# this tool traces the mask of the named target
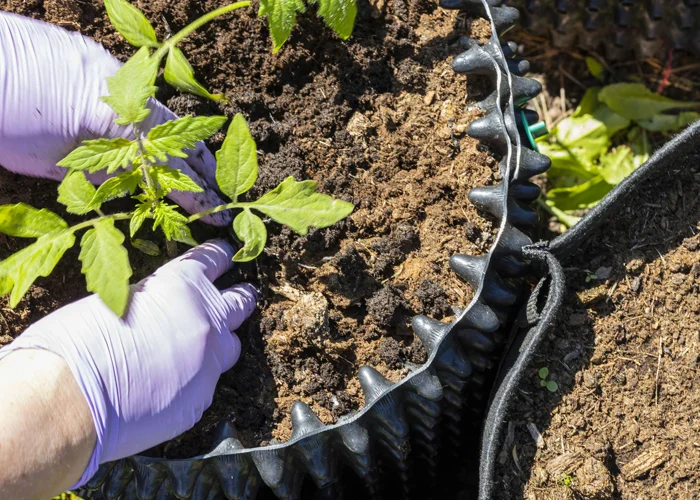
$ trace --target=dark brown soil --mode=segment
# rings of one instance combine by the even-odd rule
[[[249,195],[257,197],[287,176],[318,180],[321,191],[355,203],[356,210],[344,223],[300,237],[271,223],[269,245],[261,259],[239,268],[236,276],[257,282],[264,290],[258,314],[238,331],[244,348],[239,363],[221,379],[211,408],[195,429],[165,446],[168,457],[190,456],[207,450],[215,425],[223,419],[234,420],[247,447],[290,438],[288,411],[293,401],[300,399],[310,405],[325,424],[363,405],[363,397],[356,378],[357,368],[367,363],[395,382],[407,373],[406,363],[423,363],[426,353],[408,325],[415,313],[445,319],[452,315],[451,305],[464,306],[471,296],[448,268],[448,256],[458,252],[480,254],[492,239],[491,224],[479,218],[465,197],[470,188],[495,182],[496,163],[463,133],[475,114],[467,110],[465,78],[454,75],[449,65],[461,34],[483,35],[485,27],[436,8],[434,2],[396,0],[371,4],[360,1],[355,33],[349,42],[341,42],[311,13],[303,16],[288,45],[277,55],[271,55],[267,26],[252,10],[218,20],[182,45],[198,76],[212,91],[225,92],[232,104],[221,106],[163,88],[158,96],[179,114],[245,114],[262,155],[260,179]],[[47,20],[92,36],[121,58],[133,52],[107,22],[100,1],[0,0],[0,8]],[[40,280],[14,312],[3,301],[0,327],[7,341],[49,311],[85,295],[75,250],[69,253],[52,277]],[[174,32],[205,12],[227,3],[223,0],[165,2],[135,2],[158,27],[160,37],[165,35],[163,18]],[[26,202],[64,213],[55,201],[55,183],[18,177],[0,170],[0,203]],[[138,276],[146,275],[165,260],[131,253]],[[0,236],[0,258],[8,255],[22,243]],[[218,135],[210,146],[216,150],[224,136]],[[200,240],[213,232],[199,228]],[[460,140],[458,148],[450,133]]]
[[[514,433],[502,453],[499,490],[505,499],[575,499],[700,498],[700,421],[697,417],[700,400],[700,388],[697,381],[700,367],[700,171],[697,157],[680,169],[648,182],[628,207],[591,237],[589,243],[565,263],[569,293],[559,321],[531,366],[531,377],[522,386],[509,421]],[[548,366],[551,378],[560,385],[556,394],[540,387],[537,371]],[[533,424],[543,437],[539,449],[528,427]]]

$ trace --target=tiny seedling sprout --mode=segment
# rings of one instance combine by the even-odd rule
[[[549,376],[549,371],[547,367],[543,367],[539,369],[538,374],[540,381],[540,387],[546,387],[547,390],[551,392],[556,392],[558,389],[558,383],[552,380],[546,380]]]

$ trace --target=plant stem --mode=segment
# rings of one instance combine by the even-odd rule
[[[251,202],[232,202],[224,205],[220,205],[210,209],[191,215],[188,219],[188,223],[190,223],[206,216],[216,213],[221,212],[225,210],[237,208],[241,208],[256,207],[255,203]]]
[[[241,8],[245,8],[250,6],[251,2],[248,0],[230,4],[210,12],[195,20],[180,31],[164,42],[162,46],[155,52],[155,57],[159,58],[164,56],[168,51],[200,27],[210,21],[218,17]]]
[[[93,226],[97,223],[103,220],[111,218],[115,220],[126,220],[131,219],[132,215],[131,213],[116,213],[118,214],[103,215],[103,216],[85,221],[78,224],[69,228],[69,231],[75,232],[88,227]]]

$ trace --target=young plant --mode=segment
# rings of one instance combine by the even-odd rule
[[[648,159],[651,151],[649,134],[665,134],[677,131],[700,118],[698,111],[684,111],[672,114],[668,111],[700,107],[700,103],[673,100],[653,92],[640,83],[616,83],[589,88],[572,115],[561,120],[548,135],[538,140],[538,148],[552,160],[552,166],[547,175],[551,188],[541,205],[567,227],[574,225],[580,218],[575,212],[593,207],[615,186],[621,182]],[[593,58],[587,58],[587,64],[592,75],[601,81],[605,80],[604,67]]]
[[[154,82],[162,58],[166,56],[165,80],[176,88],[214,99],[224,99],[206,91],[194,78],[192,68],[176,46],[178,42],[207,21],[225,13],[249,5],[248,1],[235,3],[207,14],[162,43],[157,41],[153,28],[139,11],[124,0],[105,0],[110,19],[129,42],[141,48],[107,83],[110,94],[102,99],[118,114],[116,124],[133,126],[133,138],[99,139],[86,141],[57,164],[70,170],[58,189],[58,199],[70,213],[82,215],[95,211],[96,217],[71,226],[58,215],[46,209],[38,209],[22,203],[0,206],[0,232],[16,237],[35,238],[35,242],[0,262],[0,295],[10,294],[10,306],[14,308],[37,278],[51,273],[66,251],[74,245],[77,233],[84,230],[79,258],[89,291],[97,293],[116,314],[122,315],[127,308],[131,270],[127,251],[123,245],[126,236],[114,225],[119,220],[129,221],[129,233],[135,247],[153,251],[155,244],[134,238],[146,220],[152,220],[152,229],[161,229],[167,240],[196,245],[187,224],[207,215],[226,210],[239,210],[232,227],[244,245],[233,258],[239,262],[252,260],[262,253],[267,240],[267,229],[258,212],[304,236],[311,227],[324,229],[351,214],[354,205],[316,192],[317,183],[309,180],[299,182],[289,176],[274,189],[253,201],[238,200],[256,183],[258,172],[257,149],[244,118],[238,113],[231,122],[226,139],[217,154],[216,178],[220,189],[232,202],[186,217],[164,199],[171,191],[201,192],[201,188],[189,176],[167,166],[168,157],[188,157],[184,150],[191,149],[217,132],[227,120],[224,116],[202,117],[187,116],[158,125],[144,135],[138,126],[148,114],[147,100],[155,94]],[[129,194],[138,202],[132,211],[109,214],[103,212],[103,203]],[[116,175],[95,189],[84,173],[102,171]]]
[[[558,383],[552,380],[546,380],[549,376],[549,371],[547,367],[543,367],[538,371],[538,375],[540,379],[540,387],[546,387],[547,390],[551,392],[556,392],[558,389]]]

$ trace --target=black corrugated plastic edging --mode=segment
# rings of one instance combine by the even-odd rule
[[[429,354],[426,364],[411,367],[414,371],[397,383],[392,383],[371,367],[360,367],[358,377],[365,396],[365,408],[330,425],[323,425],[309,407],[298,400],[291,409],[292,435],[287,443],[244,449],[231,423],[222,424],[219,444],[208,454],[189,459],[173,460],[135,456],[101,466],[81,494],[88,498],[125,499],[255,499],[263,483],[280,499],[299,499],[303,481],[308,475],[325,498],[340,498],[343,489],[338,486],[342,470],[352,470],[363,486],[362,498],[398,498],[411,496],[416,492],[415,475],[423,487],[435,484],[440,460],[450,454],[459,456],[469,422],[474,435],[478,433],[488,393],[489,369],[499,358],[507,340],[508,322],[517,309],[523,278],[529,271],[521,250],[532,242],[522,229],[537,223],[537,213],[526,205],[538,197],[539,188],[526,180],[548,169],[550,159],[525,147],[517,124],[523,118],[515,111],[542,90],[539,83],[521,76],[528,68],[527,62],[513,59],[514,47],[500,44],[496,30],[508,27],[517,20],[518,10],[490,0],[443,0],[442,7],[459,9],[486,17],[492,25],[492,38],[483,47],[467,39],[461,42],[469,49],[454,59],[454,71],[489,77],[494,92],[479,104],[487,113],[468,127],[468,134],[485,142],[500,158],[501,182],[495,186],[473,189],[468,198],[499,221],[499,230],[491,250],[484,256],[453,255],[450,260],[451,268],[475,288],[474,299],[449,325],[420,315],[412,320],[413,328]]]
[[[700,0],[507,0],[506,3],[520,9],[522,13],[522,25],[531,33],[552,38],[554,45],[563,48],[581,48],[596,51],[602,48],[608,61],[625,59],[634,53],[637,58],[658,57],[664,60],[669,50],[688,51],[700,57]]]

